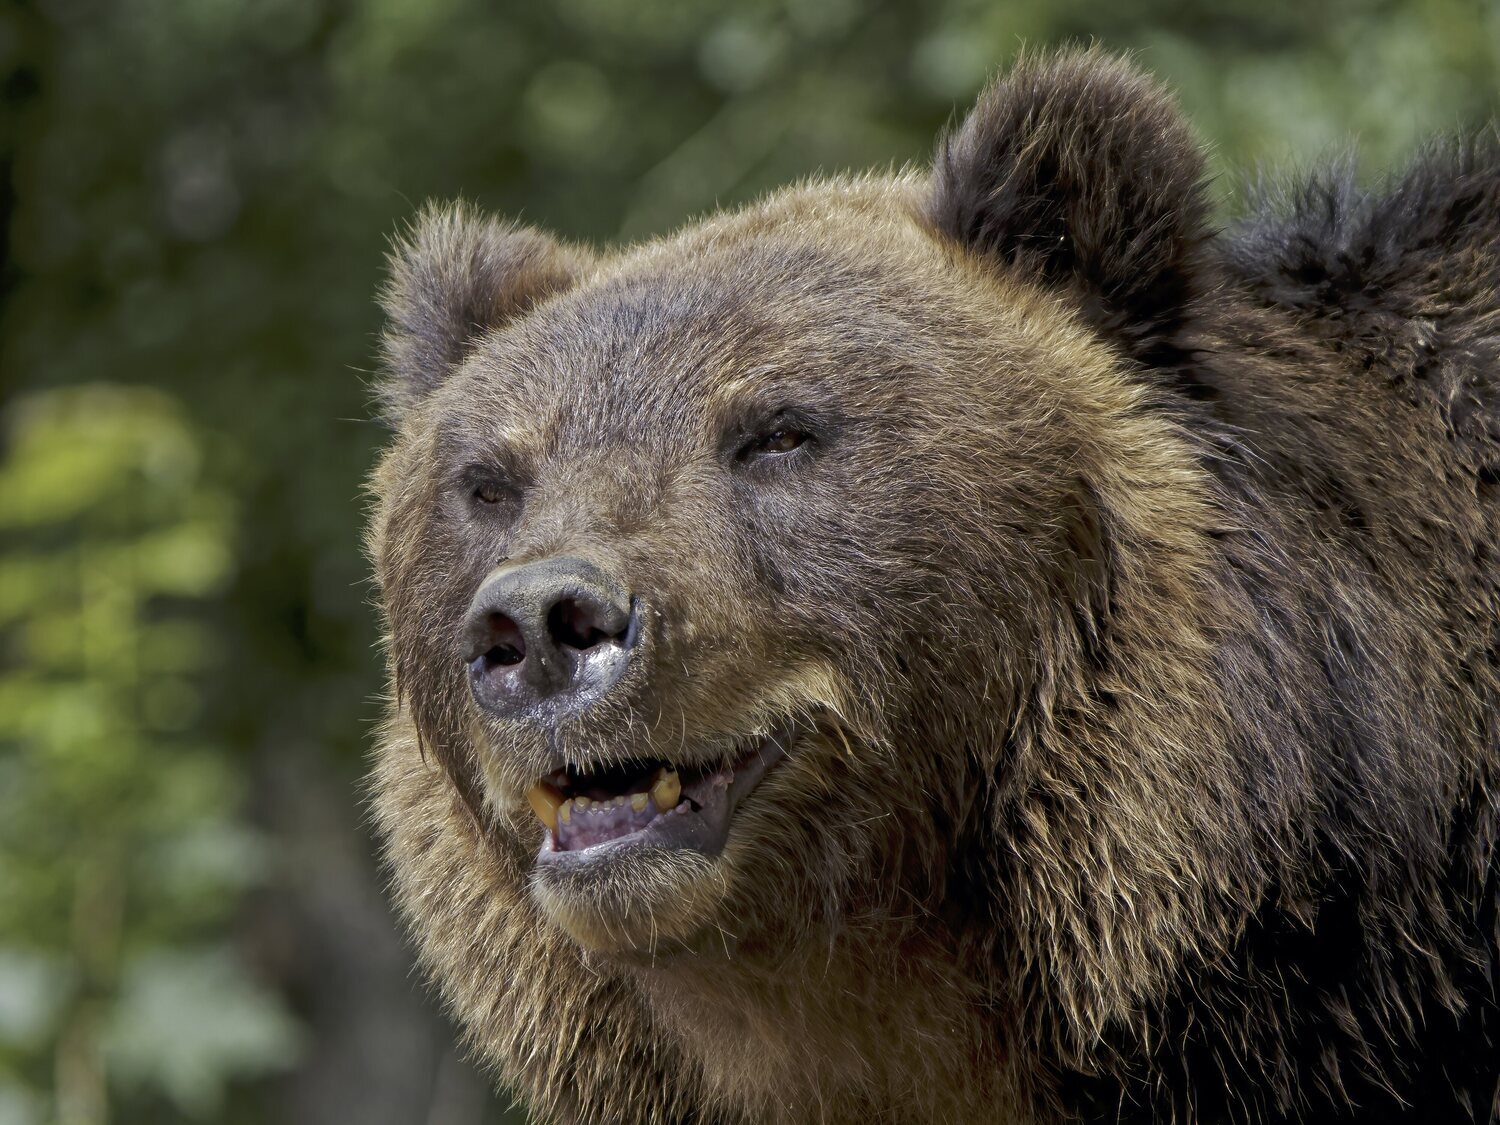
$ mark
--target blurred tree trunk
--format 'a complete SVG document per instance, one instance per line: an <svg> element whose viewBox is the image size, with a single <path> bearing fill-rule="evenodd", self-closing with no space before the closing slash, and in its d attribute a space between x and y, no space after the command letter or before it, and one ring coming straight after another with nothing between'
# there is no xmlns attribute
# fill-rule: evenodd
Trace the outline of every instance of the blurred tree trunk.
<svg viewBox="0 0 1500 1125"><path fill-rule="evenodd" d="M300 1068L279 1085L272 1120L291 1122L359 1122L363 1125L484 1125L492 1098L483 1079L451 1050L452 1029L433 1012L381 892L370 841L358 816L360 802L354 784L329 770L315 749L290 739L266 750L260 761L261 816L294 868L283 873L249 925L286 955L278 967L310 1028L313 1043Z"/></svg>
<svg viewBox="0 0 1500 1125"><path fill-rule="evenodd" d="M8 297L21 279L12 249L18 205L17 167L22 138L37 128L32 119L42 108L44 75L54 54L48 26L38 17L30 0L0 0L0 32L9 42L9 56L0 56L0 163L0 324ZM0 403L9 399L17 382L10 373L0 367Z"/></svg>

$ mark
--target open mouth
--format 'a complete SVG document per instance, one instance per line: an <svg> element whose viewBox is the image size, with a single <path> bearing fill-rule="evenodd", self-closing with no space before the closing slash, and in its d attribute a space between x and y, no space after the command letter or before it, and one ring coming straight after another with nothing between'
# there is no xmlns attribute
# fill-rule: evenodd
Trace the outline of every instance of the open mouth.
<svg viewBox="0 0 1500 1125"><path fill-rule="evenodd" d="M734 811L745 797L787 751L795 733L788 722L770 734L742 742L722 764L708 766L682 767L661 759L645 759L585 772L571 767L548 774L528 791L528 801L548 831L537 860L546 863L583 862L628 848L688 849L711 855L722 851Z"/></svg>

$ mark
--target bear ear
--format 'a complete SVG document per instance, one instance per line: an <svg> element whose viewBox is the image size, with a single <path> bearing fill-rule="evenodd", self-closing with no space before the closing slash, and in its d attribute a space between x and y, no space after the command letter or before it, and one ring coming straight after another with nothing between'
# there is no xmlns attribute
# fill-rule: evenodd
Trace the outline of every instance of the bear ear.
<svg viewBox="0 0 1500 1125"><path fill-rule="evenodd" d="M1148 363L1162 363L1176 353L1172 340L1196 289L1196 258L1207 236L1203 154L1166 91L1129 64L1093 49L1042 57L1025 57L985 90L961 128L939 139L925 217L933 227L986 258L1071 289L1082 302L1086 316L1134 357Z"/></svg>
<svg viewBox="0 0 1500 1125"><path fill-rule="evenodd" d="M388 320L382 338L384 376L380 391L387 416L394 422L435 389L460 363L483 334L521 315L541 300L569 288L587 265L587 254L538 231L484 216L462 203L428 206L395 243L389 261L390 275L379 299Z"/></svg>

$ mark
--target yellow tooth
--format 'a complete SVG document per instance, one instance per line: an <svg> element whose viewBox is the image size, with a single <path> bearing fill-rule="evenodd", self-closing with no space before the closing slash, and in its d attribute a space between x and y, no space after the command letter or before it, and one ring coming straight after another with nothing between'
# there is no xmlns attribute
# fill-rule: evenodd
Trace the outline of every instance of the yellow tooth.
<svg viewBox="0 0 1500 1125"><path fill-rule="evenodd" d="M574 801L577 811L583 812L588 810L592 803L588 798L581 796L574 799Z"/></svg>
<svg viewBox="0 0 1500 1125"><path fill-rule="evenodd" d="M637 813L644 811L648 801L648 794L644 793L639 793L631 796L630 801L632 810Z"/></svg>
<svg viewBox="0 0 1500 1125"><path fill-rule="evenodd" d="M557 790L544 782L539 782L528 790L527 799L536 815L548 829L555 833L557 829L558 809L563 803L563 798Z"/></svg>
<svg viewBox="0 0 1500 1125"><path fill-rule="evenodd" d="M650 795L659 812L667 812L678 804L681 794L681 783L675 770L663 769L651 789Z"/></svg>
<svg viewBox="0 0 1500 1125"><path fill-rule="evenodd" d="M571 799L561 805L558 812L559 818L562 823L571 823L571 819L574 803Z"/></svg>

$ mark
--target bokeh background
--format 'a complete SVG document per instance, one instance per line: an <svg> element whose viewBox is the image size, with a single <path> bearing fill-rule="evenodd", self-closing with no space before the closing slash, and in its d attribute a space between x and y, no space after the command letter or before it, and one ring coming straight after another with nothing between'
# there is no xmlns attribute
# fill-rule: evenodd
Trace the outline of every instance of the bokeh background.
<svg viewBox="0 0 1500 1125"><path fill-rule="evenodd" d="M1302 166L1357 145L1372 181L1427 133L1475 124L1495 113L1500 82L1500 4L1487 0L1181 2L1177 0L758 0L730 5L669 0L0 0L0 1105L0 1125L215 1122L470 1125L522 1120L469 1064L422 988L384 902L358 785L382 686L378 637L361 547L362 481L384 436L368 408L378 319L372 301L387 239L425 198L461 196L581 240L637 240L809 173L923 159L937 130L1020 45L1092 40L1132 50L1176 87L1214 154L1215 190L1231 215L1261 166Z"/></svg>

